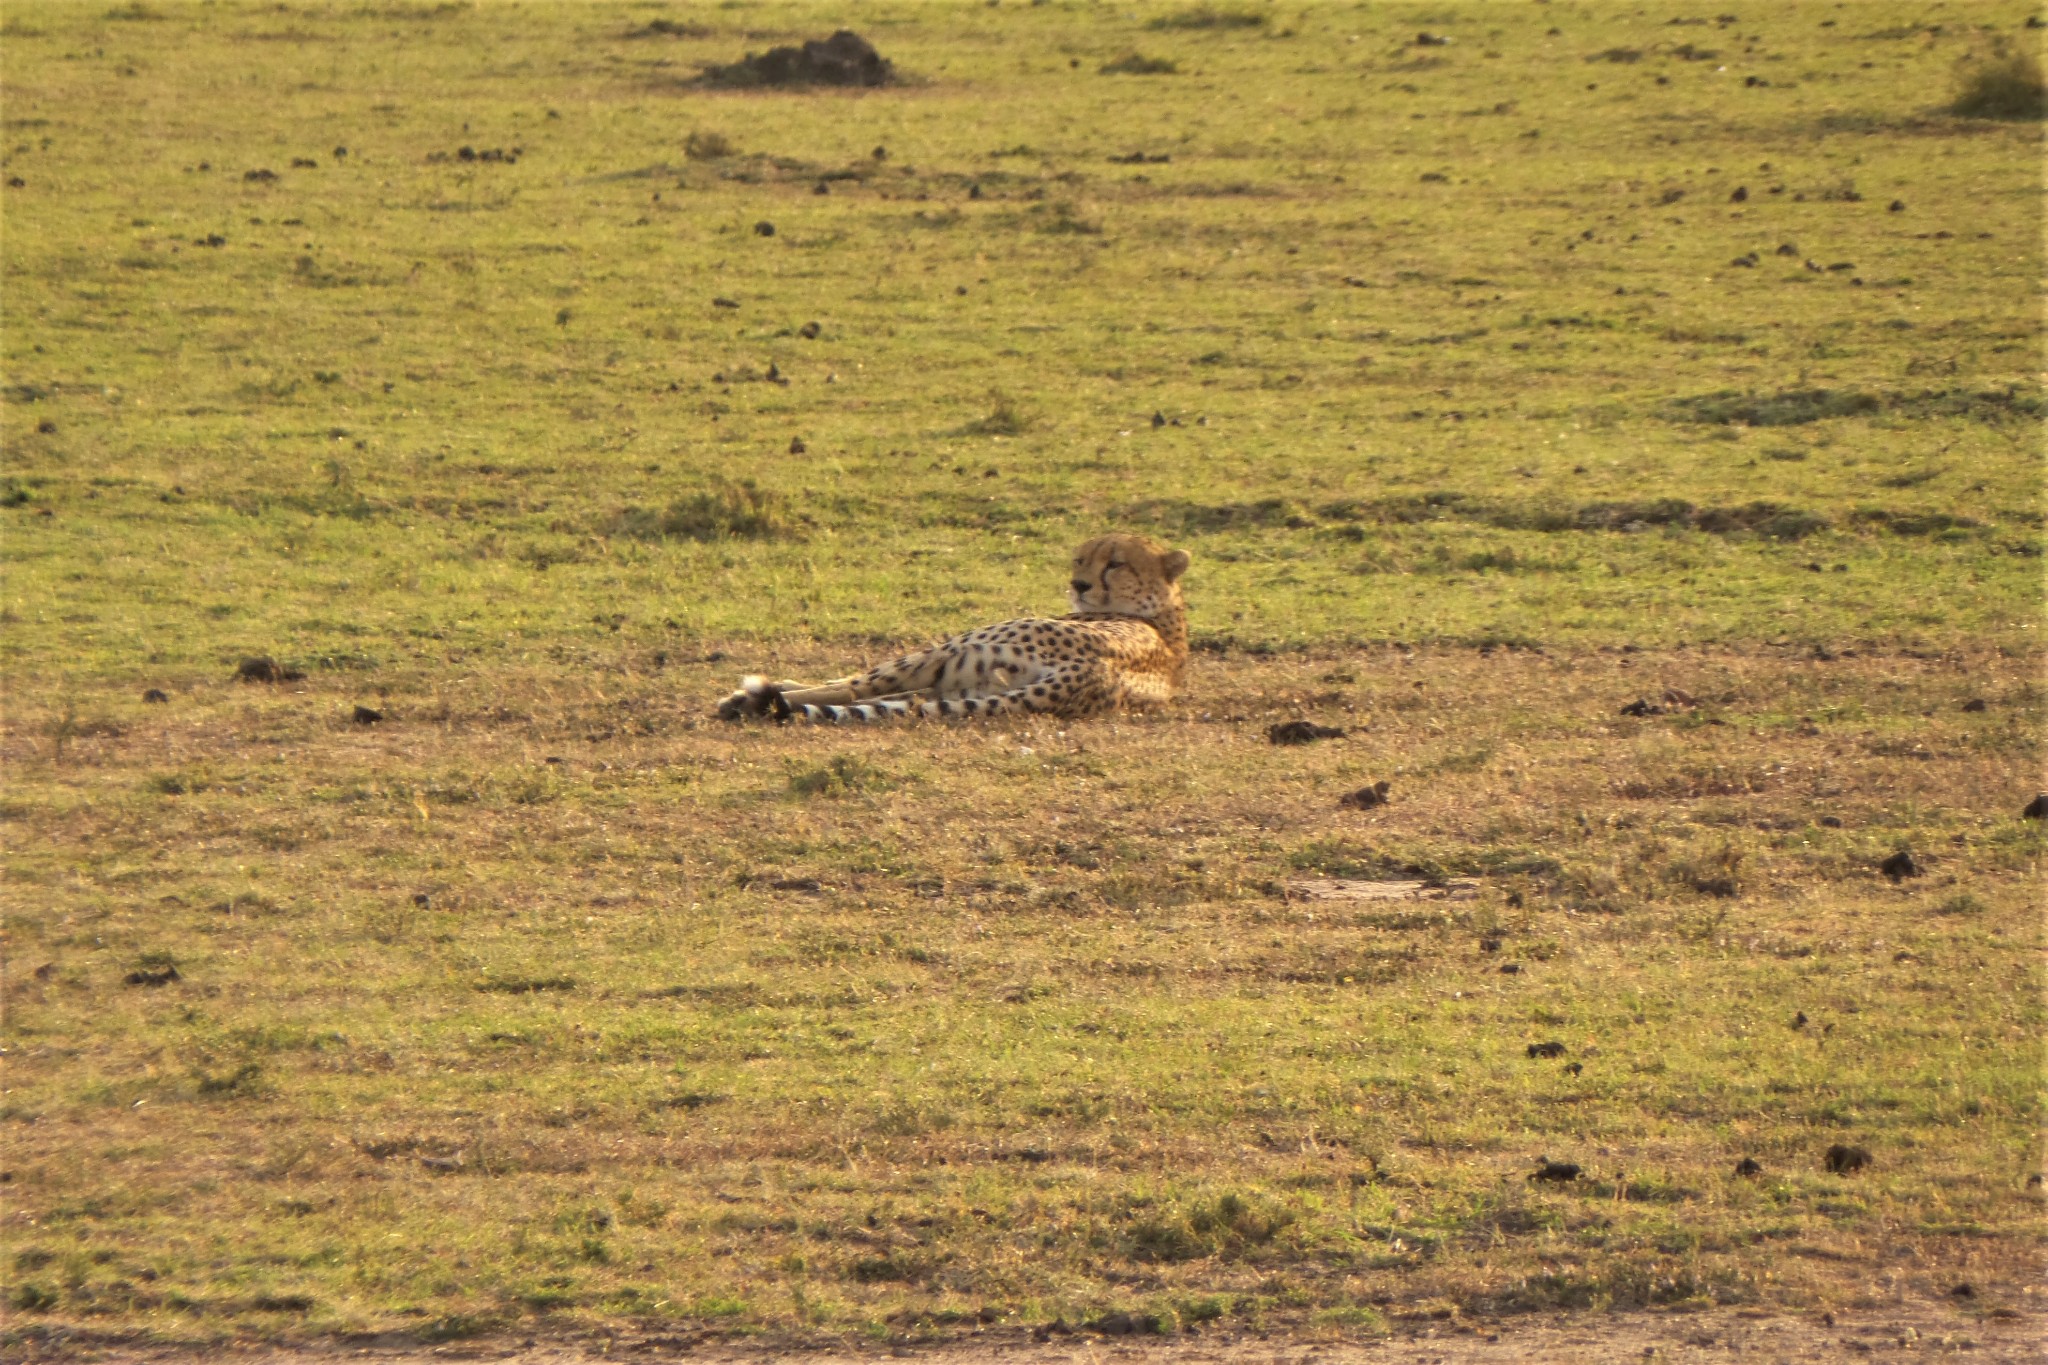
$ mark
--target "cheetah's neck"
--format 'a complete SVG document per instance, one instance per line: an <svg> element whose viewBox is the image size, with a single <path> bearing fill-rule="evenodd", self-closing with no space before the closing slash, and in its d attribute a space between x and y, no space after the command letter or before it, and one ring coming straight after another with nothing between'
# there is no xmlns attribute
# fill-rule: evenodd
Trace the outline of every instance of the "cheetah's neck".
<svg viewBox="0 0 2048 1365"><path fill-rule="evenodd" d="M1178 683L1184 670L1189 651L1188 623L1185 607L1177 602L1163 607L1155 615L1142 617L1118 613L1075 613L1066 618L1079 621L1124 621L1137 622L1153 627L1161 640L1161 651L1158 661L1160 668Z"/></svg>

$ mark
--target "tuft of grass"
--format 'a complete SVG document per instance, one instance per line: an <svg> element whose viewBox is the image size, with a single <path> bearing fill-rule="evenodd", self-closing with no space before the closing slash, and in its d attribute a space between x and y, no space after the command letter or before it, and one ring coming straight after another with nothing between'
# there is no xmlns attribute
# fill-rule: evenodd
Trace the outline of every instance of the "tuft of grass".
<svg viewBox="0 0 2048 1365"><path fill-rule="evenodd" d="M789 510L787 500L773 491L759 487L750 479L681 497L660 512L628 506L612 518L611 533L643 540L671 539L697 541L794 539L802 534L801 518Z"/></svg>
<svg viewBox="0 0 2048 1365"><path fill-rule="evenodd" d="M1317 509L1320 515L1342 522L1425 523L1446 520L1471 521L1505 530L1533 531L1553 534L1674 528L1724 536L1746 533L1774 540L1798 540L1829 527L1828 519L1810 511L1763 500L1737 505L1697 506L1681 498L1593 502L1572 506L1533 504L1446 491L1330 503Z"/></svg>
<svg viewBox="0 0 2048 1365"><path fill-rule="evenodd" d="M1147 22L1146 27L1154 31L1198 31L1258 29L1269 23L1268 15L1257 10L1209 5L1199 6L1156 17Z"/></svg>
<svg viewBox="0 0 2048 1365"><path fill-rule="evenodd" d="M261 1090L263 1071L259 1063L248 1062L229 1072L215 1074L201 1071L195 1075L196 1090L201 1096L218 1097L247 1097Z"/></svg>
<svg viewBox="0 0 2048 1365"><path fill-rule="evenodd" d="M1295 1212L1264 1199L1227 1192L1210 1201L1198 1201L1185 1208L1147 1213L1133 1219L1125 1235L1132 1256L1139 1261L1180 1262L1211 1258L1236 1259L1268 1244L1297 1220Z"/></svg>
<svg viewBox="0 0 2048 1365"><path fill-rule="evenodd" d="M1947 109L1953 114L1973 118L2038 121L2048 117L2048 91L2040 61L2034 52L2000 37L1987 52L1966 58L1958 65L1956 92Z"/></svg>
<svg viewBox="0 0 2048 1365"><path fill-rule="evenodd" d="M738 155L738 147L724 133L709 129L692 130L686 137L683 146L685 155L689 160L704 161L717 161Z"/></svg>
<svg viewBox="0 0 2048 1365"><path fill-rule="evenodd" d="M1101 74L1144 75L1177 74L1179 70L1178 63L1170 59L1151 57L1134 52L1104 63L1100 68Z"/></svg>
<svg viewBox="0 0 2048 1365"><path fill-rule="evenodd" d="M539 977L514 977L494 978L477 983L475 989L482 993L517 995L537 994L545 992L567 992L575 990L577 984L574 978L563 976L543 976Z"/></svg>
<svg viewBox="0 0 2048 1365"><path fill-rule="evenodd" d="M967 435L1019 436L1032 427L1032 417L1015 398L1005 392L997 391L990 394L991 408L984 416L971 423L964 429Z"/></svg>
<svg viewBox="0 0 2048 1365"><path fill-rule="evenodd" d="M1727 391L1671 401L1667 410L1673 420L1719 425L1738 424L1755 427L1774 427L1806 424L1827 419L1875 413L1884 405L1878 396L1853 390L1803 389L1762 396Z"/></svg>
<svg viewBox="0 0 2048 1365"><path fill-rule="evenodd" d="M805 764L794 767L787 778L787 791L796 796L839 796L862 792L885 790L894 785L894 779L881 769L857 757L842 754L833 756L821 764Z"/></svg>

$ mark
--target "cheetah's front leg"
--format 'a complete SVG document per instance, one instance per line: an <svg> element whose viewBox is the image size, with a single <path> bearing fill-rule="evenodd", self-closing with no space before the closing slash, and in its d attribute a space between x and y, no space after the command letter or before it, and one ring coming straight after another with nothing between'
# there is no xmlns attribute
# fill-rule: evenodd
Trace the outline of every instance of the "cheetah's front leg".
<svg viewBox="0 0 2048 1365"><path fill-rule="evenodd" d="M844 678L821 684L807 684L792 680L772 681L762 675L748 675L743 678L739 689L722 700L715 709L719 718L728 721L762 717L777 713L777 699L791 694L812 691L827 693L844 688L852 682L853 678Z"/></svg>

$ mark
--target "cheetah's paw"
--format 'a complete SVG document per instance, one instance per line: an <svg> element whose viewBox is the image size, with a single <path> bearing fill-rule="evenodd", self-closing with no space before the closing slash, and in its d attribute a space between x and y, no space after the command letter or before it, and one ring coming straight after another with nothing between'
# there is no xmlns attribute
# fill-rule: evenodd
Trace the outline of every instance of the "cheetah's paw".
<svg viewBox="0 0 2048 1365"><path fill-rule="evenodd" d="M747 675L742 681L740 689L721 701L716 709L719 718L729 722L775 714L779 717L787 715L789 706L782 699L780 686L760 675Z"/></svg>

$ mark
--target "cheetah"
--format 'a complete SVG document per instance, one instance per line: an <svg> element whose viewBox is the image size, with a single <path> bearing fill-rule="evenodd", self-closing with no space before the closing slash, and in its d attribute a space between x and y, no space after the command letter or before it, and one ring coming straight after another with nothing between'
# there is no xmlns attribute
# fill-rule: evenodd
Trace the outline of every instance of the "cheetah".
<svg viewBox="0 0 2048 1365"><path fill-rule="evenodd" d="M1167 550L1144 536L1114 532L1087 541L1074 554L1070 586L1071 614L1060 618L1027 618L989 625L860 673L813 686L750 675L716 710L728 721L767 715L779 721L869 722L908 718L995 717L1031 713L1075 718L1169 700L1183 681L1188 655L1187 621L1179 581L1191 562L1185 550Z"/></svg>

